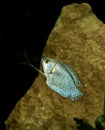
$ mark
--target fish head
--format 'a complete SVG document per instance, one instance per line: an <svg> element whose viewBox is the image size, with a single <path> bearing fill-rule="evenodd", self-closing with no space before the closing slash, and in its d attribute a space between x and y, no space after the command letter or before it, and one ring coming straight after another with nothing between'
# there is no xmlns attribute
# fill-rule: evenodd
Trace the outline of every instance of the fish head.
<svg viewBox="0 0 105 130"><path fill-rule="evenodd" d="M53 73L54 72L54 68L56 64L56 60L48 58L48 57L43 56L41 59L41 61L43 69L44 72L46 77Z"/></svg>

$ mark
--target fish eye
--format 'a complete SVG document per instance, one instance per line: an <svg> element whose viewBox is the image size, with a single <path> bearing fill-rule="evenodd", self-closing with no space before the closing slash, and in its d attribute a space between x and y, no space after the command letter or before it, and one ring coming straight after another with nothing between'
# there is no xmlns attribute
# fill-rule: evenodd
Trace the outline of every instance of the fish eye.
<svg viewBox="0 0 105 130"><path fill-rule="evenodd" d="M48 63L49 61L49 59L45 59L47 60L44 62Z"/></svg>

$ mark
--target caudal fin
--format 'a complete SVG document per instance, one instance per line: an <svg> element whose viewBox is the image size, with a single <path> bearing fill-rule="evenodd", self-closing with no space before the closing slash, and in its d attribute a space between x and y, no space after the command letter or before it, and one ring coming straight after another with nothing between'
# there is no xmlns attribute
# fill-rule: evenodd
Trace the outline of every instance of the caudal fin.
<svg viewBox="0 0 105 130"><path fill-rule="evenodd" d="M83 93L81 92L77 89L76 89L72 91L70 97L72 101L78 100L79 98L83 96Z"/></svg>

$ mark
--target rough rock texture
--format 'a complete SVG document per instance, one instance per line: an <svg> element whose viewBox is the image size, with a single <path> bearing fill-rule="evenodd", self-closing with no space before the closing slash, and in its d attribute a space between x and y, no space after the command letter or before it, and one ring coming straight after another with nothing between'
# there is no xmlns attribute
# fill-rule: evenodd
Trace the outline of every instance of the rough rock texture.
<svg viewBox="0 0 105 130"><path fill-rule="evenodd" d="M78 74L81 81L84 87L79 88L85 95L77 101L71 103L70 99L66 99L62 97L58 94L46 86L45 80L43 76L39 74L39 75L28 92L24 96L17 104L12 112L6 121L7 130L73 130L76 125L75 121L73 119L74 117L81 118L88 120L88 122L94 126L94 122L97 116L103 113L103 100L105 89L105 25L92 13L92 9L89 5L85 3L75 4L68 5L63 8L59 17L49 37L45 48L43 54L48 57L58 59L71 65Z"/></svg>

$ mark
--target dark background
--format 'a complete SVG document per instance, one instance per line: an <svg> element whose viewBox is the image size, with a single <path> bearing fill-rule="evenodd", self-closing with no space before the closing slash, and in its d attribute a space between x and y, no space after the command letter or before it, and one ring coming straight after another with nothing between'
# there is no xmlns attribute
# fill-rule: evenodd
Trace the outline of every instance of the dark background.
<svg viewBox="0 0 105 130"><path fill-rule="evenodd" d="M1 65L0 70L1 68L0 77L1 75L0 96L0 130L1 130L5 129L4 122L7 118L9 114L10 113L17 102L25 93L30 87L34 80L38 74L33 68L21 64L19 63L27 62L24 54L25 54L26 51L29 58L33 65L39 68L40 61L45 44L49 34L52 29L61 10L63 6L69 4L74 3L79 1L77 0L41 0L37 0L32 3L30 2L25 2L24 5L14 3L7 5L4 4L2 11L1 9L2 19L2 26L3 30L1 34L0 54L1 58ZM104 1L95 1L97 0L83 1L82 0L78 3L85 2L89 3L92 7L93 11L99 19L103 21L105 24L105 6Z"/></svg>

